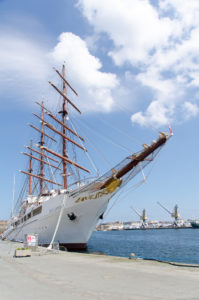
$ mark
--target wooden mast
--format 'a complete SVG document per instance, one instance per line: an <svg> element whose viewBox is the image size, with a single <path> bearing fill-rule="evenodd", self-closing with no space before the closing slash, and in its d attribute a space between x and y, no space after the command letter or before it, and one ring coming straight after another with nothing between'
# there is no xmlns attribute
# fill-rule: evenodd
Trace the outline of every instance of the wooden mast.
<svg viewBox="0 0 199 300"><path fill-rule="evenodd" d="M74 162L67 157L69 156L63 156L58 153L55 152L51 150L46 147L43 147L43 149L53 155L59 157L63 162L63 160L70 164L75 166L85 171L86 172L90 173L89 170L88 170L82 166L78 164L75 162Z"/></svg>
<svg viewBox="0 0 199 300"><path fill-rule="evenodd" d="M62 186L62 185L58 183L48 179L40 176L38 175L33 174L23 171L20 170L20 172L33 177L37 178L37 179L45 181L58 185L58 186Z"/></svg>
<svg viewBox="0 0 199 300"><path fill-rule="evenodd" d="M83 150L87 152L87 150L82 146L73 140L68 137L67 135L63 134L63 132L61 132L48 123L48 122L37 115L38 114L33 113L33 115L40 119L42 121L43 121L45 126L51 130L62 136L64 138L77 146ZM62 124L62 122L60 122L63 127L64 125L64 128L66 128L65 124Z"/></svg>
<svg viewBox="0 0 199 300"><path fill-rule="evenodd" d="M43 156L57 163L58 163L58 161L51 157L45 154L43 154ZM36 153L41 155L41 152L38 151L32 148L32 151ZM28 149L30 149L30 147L26 146L24 146Z"/></svg>
<svg viewBox="0 0 199 300"><path fill-rule="evenodd" d="M84 143L84 139L72 129L71 129L67 123L68 107L66 106L70 105L77 111L81 113L77 106L67 97L66 92L66 86L71 89L73 93L77 96L77 92L76 92L65 78L65 65L62 66L62 73L56 70L57 74L61 77L62 82L62 91L58 89L55 85L49 82L54 89L61 95L63 99L61 111L59 113L61 114L61 118L59 119L48 110L44 105L43 99L41 103L36 102L41 108L41 116L34 114L39 119L41 123L41 127L39 129L31 124L29 124L32 128L40 133L40 140L37 146L40 148L40 152L32 148L32 141L30 147L25 147L30 150L30 153L22 153L30 158L30 168L29 172L21 171L23 173L29 176L29 193L31 193L31 178L34 177L38 179L40 183L40 195L43 195L44 183L45 181L51 183L61 186L66 190L68 186L67 178L68 174L67 173L67 167L69 164L83 171L90 173L87 169L73 161L68 157L68 148L67 146L69 142L81 149L87 152L87 149L68 136L68 132L72 133L74 137L78 138ZM46 161L46 158L58 163L58 161L51 157L46 154L47 152L60 159L62 164L62 168L63 184L61 185L53 180L46 178L45 179L44 170L45 165L55 168L56 170L60 170L59 165L57 166L53 165ZM51 130L62 137L62 150L60 154L53 151L44 146L45 145L44 138L50 139L54 142L58 142L45 132L44 131L45 127ZM32 159L39 161L40 165L40 174L32 174ZM44 114L52 119L61 126L60 130L53 126L47 121L44 118ZM33 152L39 155L39 157L33 156Z"/></svg>
<svg viewBox="0 0 199 300"><path fill-rule="evenodd" d="M76 136L84 142L86 141L79 135L75 132L69 127L65 124L63 124L60 120L56 118L56 116L51 113L44 105L43 107L45 111L43 112L48 116L49 116L58 123L63 126L74 135ZM40 103L36 102L34 103L38 104L41 108L42 105ZM36 115L35 113L34 115Z"/></svg>
<svg viewBox="0 0 199 300"><path fill-rule="evenodd" d="M44 124L43 120L44 116L44 111L43 107L41 109L41 137L40 143L41 149L40 147L41 152L40 159L40 178L41 176L40 183L40 194L44 193L43 192L43 181L44 173L43 169L44 169L43 157L43 153L44 139L44 133L43 135L44 129ZM42 106L43 106L44 102L42 99Z"/></svg>
<svg viewBox="0 0 199 300"><path fill-rule="evenodd" d="M27 153L23 152L23 154L31 158L32 160L32 158L36 160L41 162L41 159L38 158L34 156ZM58 170L62 170L57 166L55 166L49 163L44 160L42 160L43 163L54 168Z"/></svg>
<svg viewBox="0 0 199 300"><path fill-rule="evenodd" d="M32 156L31 158L32 154L32 140L31 138L30 147L30 156L31 154L30 158L29 171L30 175L32 172ZM31 195L31 177L33 177L29 175L29 195Z"/></svg>
<svg viewBox="0 0 199 300"><path fill-rule="evenodd" d="M63 159L62 158L63 170L63 181L64 189L67 189L67 164L65 160ZM65 97L64 97L63 97L62 114L62 123L65 124L66 124L67 111L66 108L66 102ZM63 152L62 150L63 157L65 157L67 156L66 147L66 141L64 137L62 138L63 146ZM63 81L63 92L64 96L66 96L66 84L64 80ZM63 64L62 71L62 75L64 79L65 77L65 65ZM66 135L66 129L64 125L62 125L62 131L63 135Z"/></svg>
<svg viewBox="0 0 199 300"><path fill-rule="evenodd" d="M166 133L160 133L160 135L157 141L153 142L150 146L145 147L145 149L138 154L132 155L131 160L131 161L122 168L117 171L115 171L113 175L111 177L107 178L105 182L100 186L100 189L102 189L109 185L112 181L114 179L119 179L121 178L139 164L140 162L145 160L151 154L157 149L166 143L168 136Z"/></svg>
<svg viewBox="0 0 199 300"><path fill-rule="evenodd" d="M54 141L54 142L58 142L56 140L51 137L47 134L43 132L31 124L29 124L29 126L42 134L44 135L42 136L45 136Z"/></svg>
<svg viewBox="0 0 199 300"><path fill-rule="evenodd" d="M62 76L60 72L55 68L53 68L57 73L63 80L73 92L77 97L78 95L78 94L73 88L70 84L66 79L66 78Z"/></svg>
<svg viewBox="0 0 199 300"><path fill-rule="evenodd" d="M29 172L21 171L23 173L29 176L29 194L31 194L31 177L39 178L40 184L40 196L43 192L43 184L45 181L56 185L64 187L66 190L68 186L67 177L67 166L71 165L86 172L91 173L87 169L80 165L76 163L76 158L73 162L67 154L68 148L67 146L69 142L80 148L85 151L87 150L68 136L68 132L70 132L77 137L83 141L85 140L80 137L77 133L70 128L68 122L67 123L68 107L70 105L77 111L81 114L80 110L73 103L66 95L66 85L72 90L75 95L77 95L77 93L65 79L65 64L62 67L62 74L56 71L63 81L63 91L61 91L53 84L49 82L54 89L62 96L63 100L62 105L62 110L60 111L62 122L57 117L57 115L53 115L49 110L44 107L44 101L42 100L41 104L37 103L41 108L41 117L35 114L36 117L40 119L41 125L40 130L32 125L29 125L35 130L40 132L40 140L39 145L40 151L37 151L32 148L32 139L30 146L26 148L30 149L30 154L22 153L30 157L30 166ZM102 189L107 188L116 180L120 180L122 182L121 178L130 171L134 168L141 162L145 160L149 160L148 157L157 149L166 143L168 135L164 133L160 133L158 140L153 142L150 146L144 145L144 150L137 154L134 154L130 157L128 157L129 161L118 170L117 171L112 169L112 174L102 182L100 184L97 189ZM61 160L62 164L63 172L63 183L62 185L50 179L44 177L44 164L48 165L59 170L59 165L55 166L47 162L44 158L49 158L55 162L59 162L46 154L46 151L52 155L57 157ZM53 131L62 137L62 155L44 146L44 136L56 142L53 138L44 132L44 126ZM32 159L40 161L40 174L32 174ZM60 131L44 119L44 113L59 124L61 126ZM40 159L32 155L32 151L40 155Z"/></svg>

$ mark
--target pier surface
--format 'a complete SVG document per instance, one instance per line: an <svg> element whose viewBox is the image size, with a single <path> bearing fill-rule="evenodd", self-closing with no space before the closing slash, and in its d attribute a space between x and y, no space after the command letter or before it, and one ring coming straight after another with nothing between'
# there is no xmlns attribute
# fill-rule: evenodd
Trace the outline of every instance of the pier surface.
<svg viewBox="0 0 199 300"><path fill-rule="evenodd" d="M31 300L48 299L64 300L89 299L109 299L113 300L130 299L151 299L190 299L194 300L199 299L199 268L176 266L158 262L106 256L104 255L63 252L46 252L46 249L40 248L39 252L32 252L31 257L19 258L13 258L14 251L17 247L21 247L21 244L14 243L0 240L0 299L4 300L27 299Z"/></svg>

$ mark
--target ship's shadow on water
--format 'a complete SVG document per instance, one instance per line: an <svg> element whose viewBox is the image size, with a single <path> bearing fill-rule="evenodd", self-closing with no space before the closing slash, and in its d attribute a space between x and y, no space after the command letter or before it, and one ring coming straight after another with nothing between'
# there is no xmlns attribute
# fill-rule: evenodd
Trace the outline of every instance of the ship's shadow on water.
<svg viewBox="0 0 199 300"><path fill-rule="evenodd" d="M193 264L199 264L199 230L193 229L170 229L160 230L138 230L118 231L94 232L91 237L88 243L88 247L85 253L93 253L104 254L112 256L130 257L131 253L134 253L136 257L140 258L153 259L159 260Z"/></svg>

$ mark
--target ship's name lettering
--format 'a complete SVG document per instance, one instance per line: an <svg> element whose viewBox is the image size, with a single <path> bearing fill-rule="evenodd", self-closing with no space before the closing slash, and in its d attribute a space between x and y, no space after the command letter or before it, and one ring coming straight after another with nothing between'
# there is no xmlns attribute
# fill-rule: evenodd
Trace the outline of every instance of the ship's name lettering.
<svg viewBox="0 0 199 300"><path fill-rule="evenodd" d="M102 196L103 195L109 194L109 193L106 189L105 191L99 192L93 195L92 194L88 196L80 197L75 201L76 203L81 202L88 200L96 199Z"/></svg>

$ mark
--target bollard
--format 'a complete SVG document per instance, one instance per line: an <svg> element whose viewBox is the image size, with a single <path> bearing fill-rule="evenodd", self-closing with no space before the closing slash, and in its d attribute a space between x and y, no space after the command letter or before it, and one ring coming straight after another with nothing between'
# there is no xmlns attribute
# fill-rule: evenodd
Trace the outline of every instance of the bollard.
<svg viewBox="0 0 199 300"><path fill-rule="evenodd" d="M134 253L131 253L129 259L135 259L136 258Z"/></svg>

